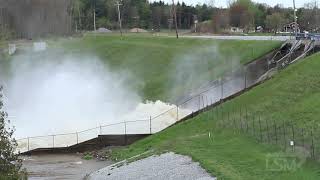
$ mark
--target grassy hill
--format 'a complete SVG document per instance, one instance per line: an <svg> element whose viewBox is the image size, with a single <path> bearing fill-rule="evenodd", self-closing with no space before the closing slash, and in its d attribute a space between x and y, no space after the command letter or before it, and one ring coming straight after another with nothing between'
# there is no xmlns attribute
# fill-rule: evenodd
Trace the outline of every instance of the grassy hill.
<svg viewBox="0 0 320 180"><path fill-rule="evenodd" d="M274 78L244 94L208 112L203 113L196 117L136 143L127 148L115 150L112 154L113 158L123 159L150 150L157 152L172 151L190 156L196 161L200 162L203 167L209 172L221 179L320 179L319 166L316 162L305 156L308 154L306 146L297 145L294 153L288 147L284 153L283 143L288 143L286 146L289 146L289 139L284 138L285 142L281 143L282 139L278 139L278 143L267 143L266 128L265 123L259 129L258 122L258 113L262 122L276 123L275 127L281 127L282 124L290 122L295 128L303 128L307 131L313 130L314 134L312 139L305 134L304 143L310 143L313 139L316 153L316 155L320 156L320 151L316 150L320 147L319 134L319 118L320 112L319 108L320 98L319 94L320 90L320 55L316 54L302 61L291 66L275 76ZM232 120L236 120L239 124L238 112L241 107L246 107L248 114L246 118L242 116L242 125L249 125L249 132L239 132L241 128L233 128ZM286 129L287 136L291 136L290 130L291 126ZM294 162L303 166L292 164L291 157L294 157ZM294 138L302 137L297 131ZM263 143L260 142L260 132L262 132ZM253 129L258 135L251 135ZM250 122L255 122L257 126L252 126ZM282 133L281 128L278 128L278 134ZM268 126L270 129L274 126Z"/></svg>
<svg viewBox="0 0 320 180"><path fill-rule="evenodd" d="M69 52L89 54L93 54L103 60L113 70L127 71L136 78L135 82L130 82L138 91L144 99L153 100L171 100L176 95L180 95L197 87L207 81L211 81L225 71L253 60L280 46L281 42L271 41L241 41L233 40L227 41L219 40L182 38L178 40L174 38L164 37L155 37L148 35L127 35L123 38L113 35L87 35L82 38L77 38L72 40L53 42L51 46L66 47Z"/></svg>

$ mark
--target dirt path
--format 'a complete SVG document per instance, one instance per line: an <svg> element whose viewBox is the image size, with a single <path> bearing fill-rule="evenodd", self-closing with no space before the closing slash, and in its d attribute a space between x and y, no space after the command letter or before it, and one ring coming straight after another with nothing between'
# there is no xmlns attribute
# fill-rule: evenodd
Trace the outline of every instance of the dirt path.
<svg viewBox="0 0 320 180"><path fill-rule="evenodd" d="M52 155L26 156L22 157L23 161L23 168L27 169L29 175L29 179L33 180L37 180L61 179L82 179L88 174L111 164L113 164L109 161L99 161L95 159L91 160L83 160L80 155L74 154L66 154L64 155Z"/></svg>

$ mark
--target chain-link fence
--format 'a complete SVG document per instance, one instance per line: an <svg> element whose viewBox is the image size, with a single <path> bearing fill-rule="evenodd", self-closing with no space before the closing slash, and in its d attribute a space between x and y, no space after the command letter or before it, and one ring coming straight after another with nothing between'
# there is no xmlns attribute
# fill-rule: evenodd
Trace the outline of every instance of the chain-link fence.
<svg viewBox="0 0 320 180"><path fill-rule="evenodd" d="M201 89L199 94L191 96L177 106L172 106L159 115L146 117L144 119L138 120L124 121L112 124L108 124L83 131L67 134L53 135L37 137L31 137L18 140L18 150L21 152L29 151L34 149L41 148L66 147L78 144L85 141L95 138L99 135L116 135L139 134L151 134L156 133L197 112L207 108L208 106L216 104L222 100L229 98L248 88L253 86L261 81L260 77L268 71L268 63L263 61L264 62L254 62L242 67L227 73L216 81L212 82L212 86Z"/></svg>

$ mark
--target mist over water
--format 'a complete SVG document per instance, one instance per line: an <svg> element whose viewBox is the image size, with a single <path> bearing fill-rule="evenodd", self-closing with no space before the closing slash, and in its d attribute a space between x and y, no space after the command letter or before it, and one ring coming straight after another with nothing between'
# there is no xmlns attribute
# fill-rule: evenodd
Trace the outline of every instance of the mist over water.
<svg viewBox="0 0 320 180"><path fill-rule="evenodd" d="M109 67L98 58L93 56L77 56L60 54L55 53L35 53L18 55L11 60L8 66L4 67L0 67L0 84L4 84L5 92L5 108L9 115L12 125L16 127L15 137L21 138L54 134L71 133L97 127L101 125L105 125L127 121L143 120L147 120L177 106L158 101L154 102L143 102L137 91L133 88L132 84L137 83L142 83L129 72L119 72L111 71ZM153 121L153 131L158 131L163 129L175 122L177 115L174 113L168 113ZM133 124L131 128L133 133L145 133L146 128L149 133L149 128L143 127L149 125L149 121L141 126L138 124ZM123 133L122 127L117 127L111 131L119 133ZM188 113L187 111L180 111L181 115Z"/></svg>
<svg viewBox="0 0 320 180"><path fill-rule="evenodd" d="M135 91L127 87L125 83L130 75L127 73L119 73L111 72L105 64L95 57L83 57L63 56L59 59L55 59L56 57L41 56L33 57L29 59L24 56L18 56L12 60L9 72L9 76L4 79L6 100L6 107L13 125L16 126L16 136L21 137L59 133L73 132L99 126L97 125L124 121L118 117L133 110L142 101Z"/></svg>
<svg viewBox="0 0 320 180"><path fill-rule="evenodd" d="M168 81L169 87L179 87L179 89L175 88L170 88L174 90L170 92L172 98L174 99L178 96L187 95L198 95L203 89L213 85L207 84L214 80L216 80L222 76L226 73L238 69L242 66L239 61L238 57L234 56L231 54L226 55L219 52L221 51L219 46L206 46L204 47L198 47L190 50L184 54L179 54L174 58L177 59L170 64L171 69L171 73L170 77L172 77L170 81Z"/></svg>
<svg viewBox="0 0 320 180"><path fill-rule="evenodd" d="M20 138L53 134L71 133L109 124L127 121L147 120L151 117L156 117L160 114L176 107L177 106L159 101L153 102L148 101L143 102L137 90L133 88L132 84L143 83L127 71L113 71L97 57L90 55L85 56L60 54L54 51L44 53L28 53L15 56L10 62L5 74L0 72L0 84L4 84L6 100L5 107L16 130L15 137ZM238 58L231 58L226 62L224 62L227 58L220 55L218 47L214 46L195 50L191 53L177 55L175 61L168 66L173 69L170 75L169 86L175 86L179 88L177 92L172 92L172 98L186 94L190 96L199 93L202 85L217 78L223 72L240 67ZM153 132L159 131L176 122L177 118L176 109L154 120ZM180 107L179 115L180 119L200 107L198 101ZM141 133L146 133L144 129L150 130L148 120L142 128L138 123L131 126L132 132ZM219 88L207 93L209 101L221 98ZM240 85L234 86L233 81L226 90L231 92ZM1 66L0 71L5 70ZM116 131L122 133L122 129Z"/></svg>

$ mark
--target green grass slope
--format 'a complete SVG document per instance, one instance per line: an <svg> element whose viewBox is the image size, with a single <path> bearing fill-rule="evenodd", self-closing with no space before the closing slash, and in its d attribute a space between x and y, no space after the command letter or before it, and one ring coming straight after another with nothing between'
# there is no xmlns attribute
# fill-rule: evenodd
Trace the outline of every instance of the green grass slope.
<svg viewBox="0 0 320 180"><path fill-rule="evenodd" d="M283 148L277 144L260 143L248 133L239 133L230 127L226 128L221 128L222 116L218 115L215 109L198 116L138 142L126 148L113 151L112 157L120 159L126 158L152 149L156 152L172 151L190 156L196 161L200 162L203 167L209 172L221 179L320 179L319 164L309 159L304 162L304 157L296 153L285 152L285 157L295 155L297 164L301 163L303 166L293 166L290 161L281 163L275 166L268 164L270 156L283 152ZM271 120L278 124L289 121L293 123L295 127L311 127L315 128L319 126L320 80L320 55L316 54L304 60L289 67L278 74L272 79L261 85L234 99L223 104L220 108L232 119L239 114L234 113L234 108L247 107L249 117L254 117L255 114L260 114L262 121L267 120ZM320 146L319 136L319 130L314 129L315 134L314 143L316 147ZM252 118L243 119L241 120L251 122ZM271 162L277 163L282 159L277 159ZM209 139L209 132L211 136Z"/></svg>
<svg viewBox="0 0 320 180"><path fill-rule="evenodd" d="M280 46L281 42L269 41L240 41L232 40L226 41L222 40L196 39L182 38L178 40L174 38L164 37L156 37L145 35L127 35L123 38L113 35L87 35L82 38L77 38L72 40L53 42L52 44L58 47L66 47L70 52L93 54L100 58L114 70L127 71L136 78L136 82L131 82L145 100L171 100L176 95L180 95L191 90L193 87L197 87L207 81L211 81L225 71L233 67L238 67L239 63L243 64L253 60ZM186 84L185 80L190 80Z"/></svg>

